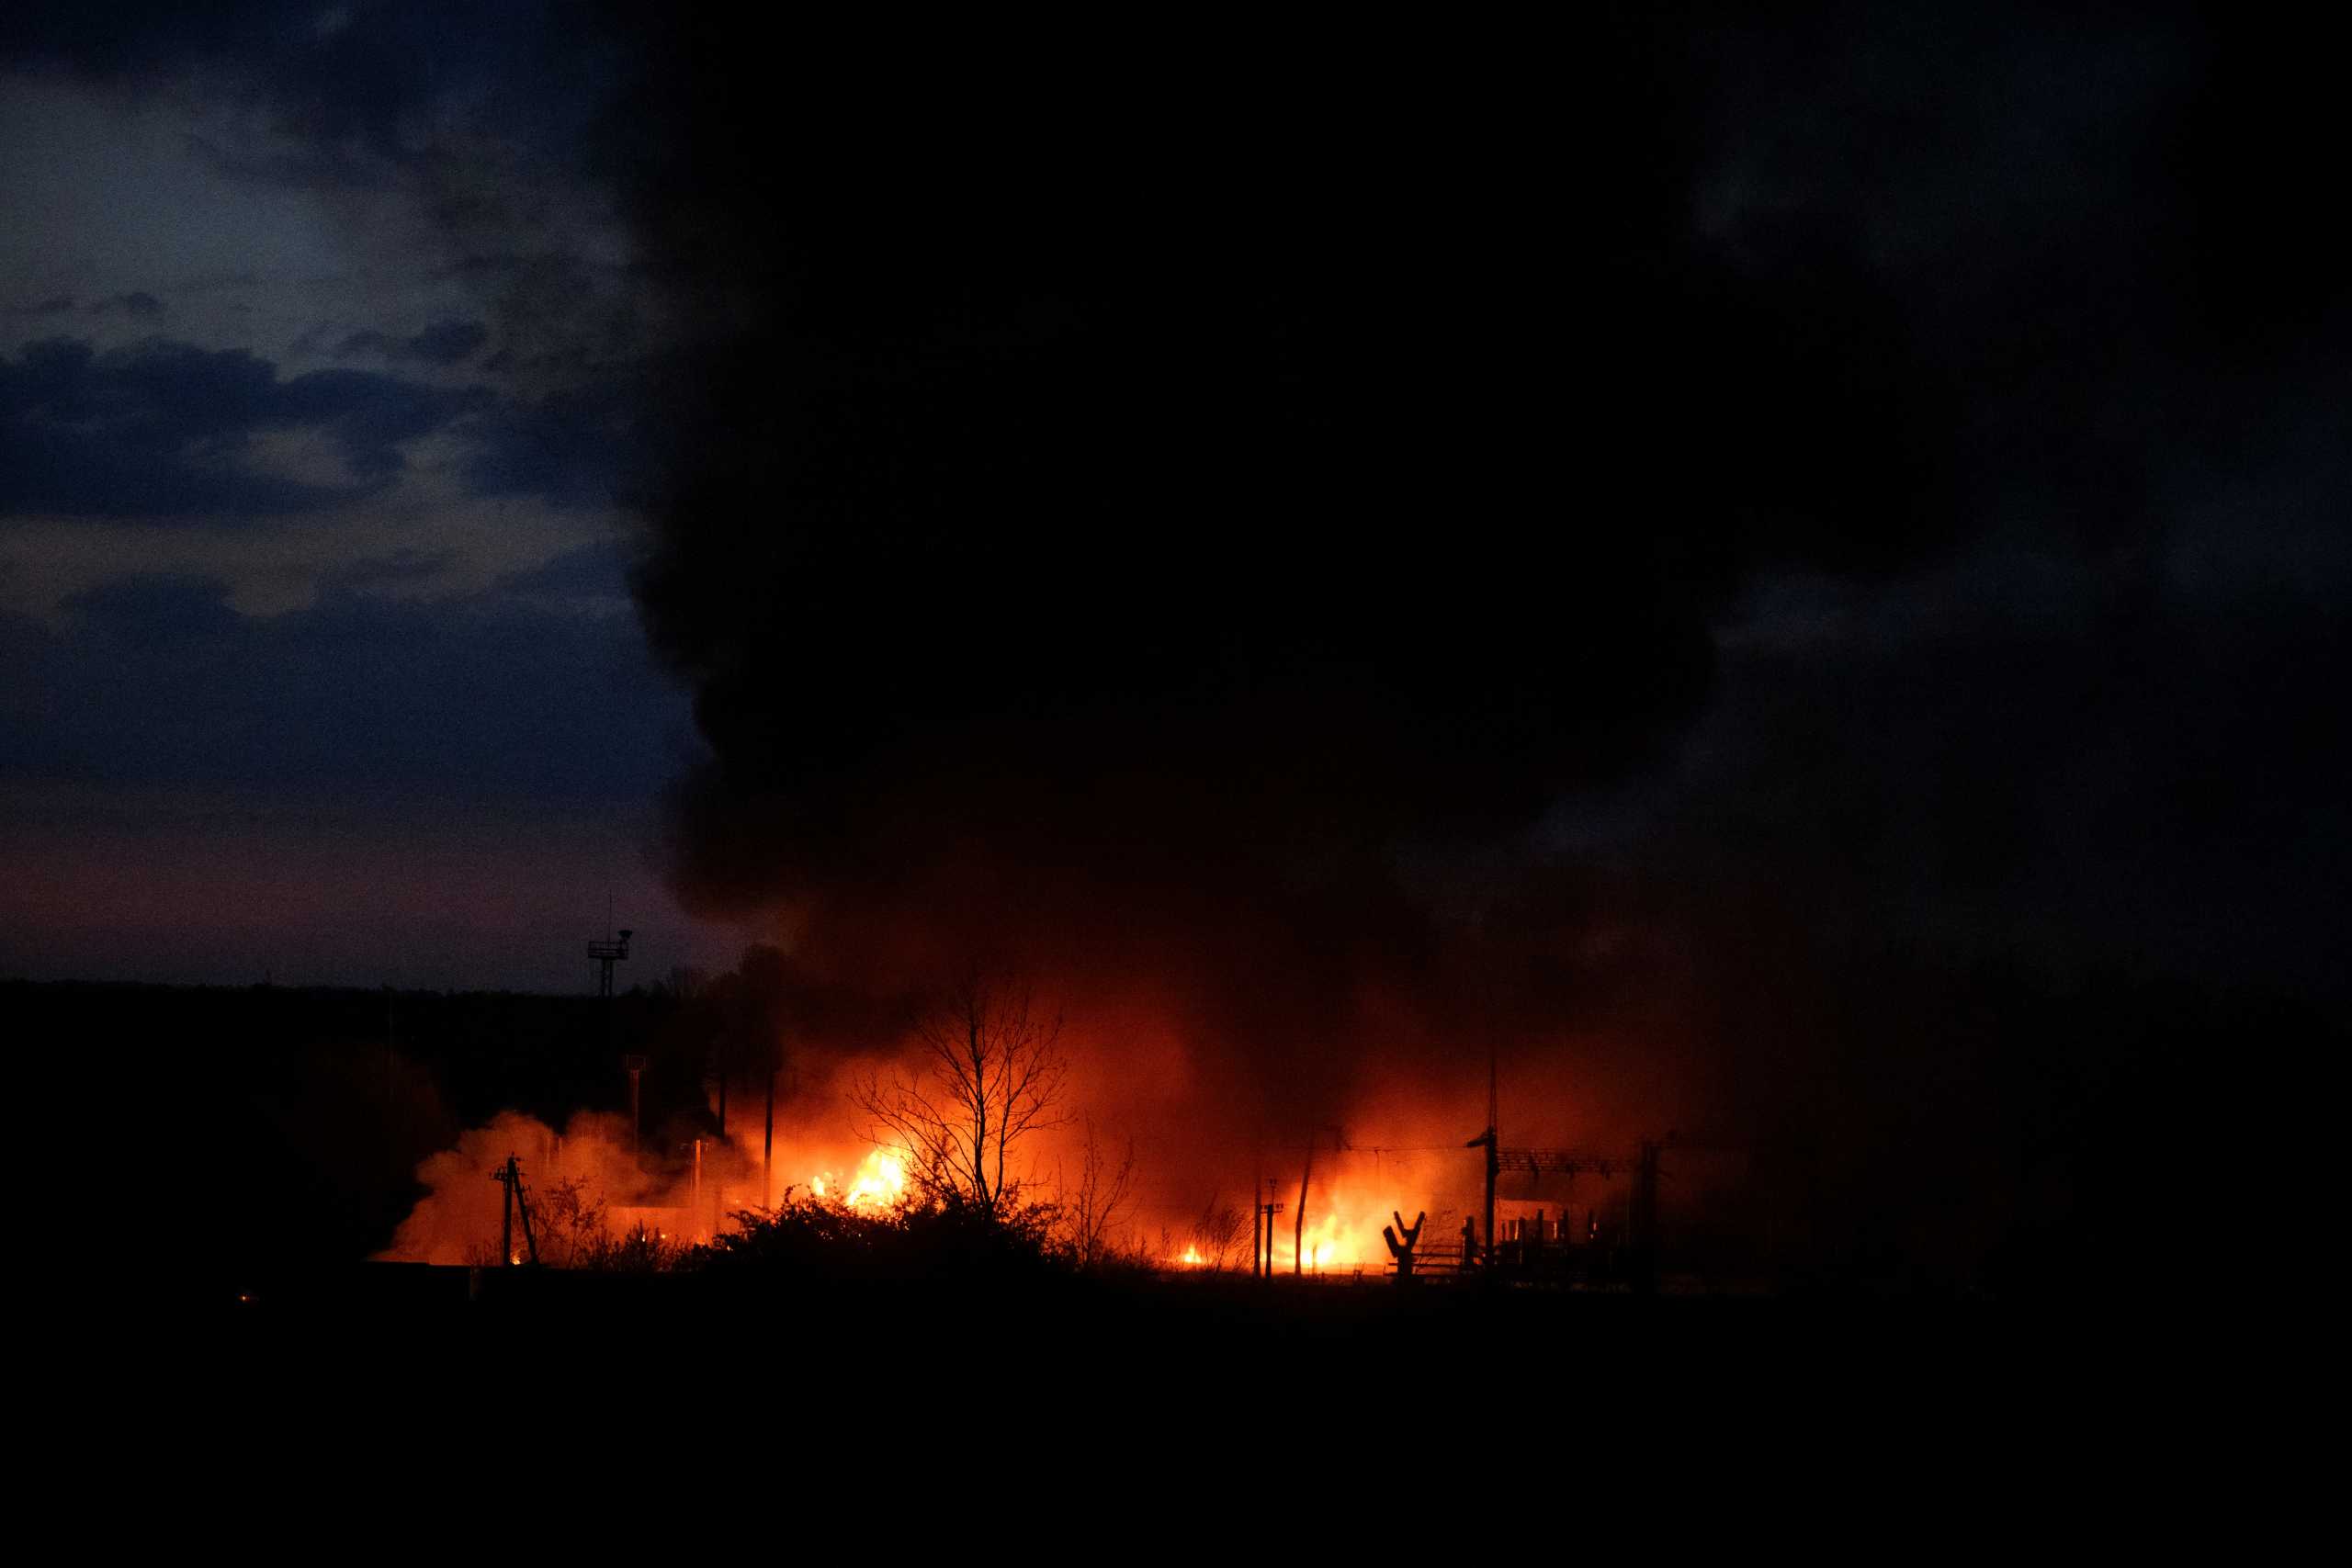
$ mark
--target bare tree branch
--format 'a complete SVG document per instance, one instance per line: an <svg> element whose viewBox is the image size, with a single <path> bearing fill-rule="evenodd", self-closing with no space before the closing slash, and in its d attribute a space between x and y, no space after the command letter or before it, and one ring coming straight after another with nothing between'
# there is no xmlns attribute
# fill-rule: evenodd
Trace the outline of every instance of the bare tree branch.
<svg viewBox="0 0 2352 1568"><path fill-rule="evenodd" d="M854 1094L876 1142L902 1145L911 1156L910 1177L922 1194L934 1201L969 1203L984 1213L1001 1218L1023 1184L1012 1163L1024 1141L1070 1120L1063 1106L1069 1068L1060 1044L1061 1018L1038 1015L1029 986L974 970L924 1010L912 1028L910 1062L867 1077Z"/></svg>
<svg viewBox="0 0 2352 1568"><path fill-rule="evenodd" d="M1092 1268L1106 1260L1113 1253L1112 1235L1119 1214L1130 1200L1136 1162L1133 1140L1128 1137L1115 1163L1102 1149L1091 1117L1086 1120L1080 1177L1074 1188L1064 1188L1061 1200L1068 1246L1080 1267Z"/></svg>

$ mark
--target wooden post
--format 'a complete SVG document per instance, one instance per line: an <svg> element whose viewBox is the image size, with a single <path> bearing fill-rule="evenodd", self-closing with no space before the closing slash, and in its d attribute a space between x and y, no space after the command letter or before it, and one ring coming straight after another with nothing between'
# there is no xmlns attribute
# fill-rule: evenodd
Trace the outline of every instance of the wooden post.
<svg viewBox="0 0 2352 1568"><path fill-rule="evenodd" d="M1315 1138L1314 1133L1310 1132L1302 1173L1300 1194L1295 1217L1294 1276L1302 1275L1304 1252L1303 1236L1304 1223L1312 1164Z"/></svg>

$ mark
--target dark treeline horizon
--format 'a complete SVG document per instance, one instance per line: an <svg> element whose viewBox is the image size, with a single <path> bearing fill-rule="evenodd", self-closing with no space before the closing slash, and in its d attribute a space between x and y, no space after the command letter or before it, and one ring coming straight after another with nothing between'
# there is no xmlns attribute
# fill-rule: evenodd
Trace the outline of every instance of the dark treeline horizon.
<svg viewBox="0 0 2352 1568"><path fill-rule="evenodd" d="M2260 1258L2278 1215L2246 1212L2228 1165L2263 1147L2260 1132L2217 1118L2201 1143L2217 1169L2180 1168L2199 1127L2181 1116L2222 1046L2236 1071L2282 1071L2343 1043L2335 1020L2280 998L2110 976L2064 993L2023 976L1980 973L1949 1017L1922 1012L1901 974L1842 999L1844 1039L1864 1023L1907 1030L1951 1071L1937 1098L1889 1123L1883 1065L1863 1051L1819 1091L1873 1113L1840 1136L1804 1124L1757 1136L1754 1123L1645 1130L1699 1146L1697 1158L1668 1155L1667 1256L1697 1276L1783 1294L1964 1292L2014 1303L2147 1292L2185 1298L2235 1289ZM96 1095L101 1117L160 1140L102 1156L101 1186L168 1175L171 1201L186 1209L199 1271L220 1285L334 1271L377 1252L420 1197L419 1163L502 1114L520 1113L560 1130L580 1111L626 1119L629 1100L621 1055L642 1053L647 1169L683 1176L689 1140L717 1134L708 1085L722 1071L731 1086L730 1134L748 1150L761 1138L758 1070L789 1003L729 975L683 993L657 984L603 1000L591 996L319 987L0 982L0 1026L20 1040L74 1043L28 1058L34 1103L68 1111ZM1246 1182L1248 1151L1215 1124L1146 1158L1149 1187ZM1729 1154L1737 1180L1676 1194L1675 1180L1708 1177L1710 1156ZM1506 1077L1505 1126L1525 1126L1526 1067ZM786 1043L785 1111L806 1085ZM1457 1203L1475 1182L1469 1156L1444 1186ZM1295 1180L1298 1148L1271 1149L1279 1179ZM1176 1214L1130 1213L1142 1243ZM1576 1195L1553 1185L1529 1200L1556 1208ZM1977 1038L1989 1026L2011 1032L1996 1051ZM2015 1140L2007 1150L1984 1148L1990 1127ZM104 1064L104 1078L76 1076L75 1064ZM1577 1201L1623 1200L1607 1185ZM2287 1169L2301 1153L2272 1145ZM1706 1146L1728 1132L1744 1145Z"/></svg>
<svg viewBox="0 0 2352 1568"><path fill-rule="evenodd" d="M744 998L730 973L674 988L668 980L617 992L610 1005L594 995L297 986L0 980L0 1029L15 1040L45 1043L27 1059L35 1103L70 1127L110 1129L97 1188L136 1190L141 1206L167 1203L200 1274L224 1289L256 1278L349 1266L382 1249L422 1194L418 1165L505 1111L532 1117L560 1130L581 1111L627 1118L630 1104L624 1055L645 1056L641 1111L649 1168L677 1168L685 1142L716 1133L705 1079L723 1069L744 1093L755 1080L753 1041L772 1042L772 998ZM731 1118L739 1139L758 1114L757 1100L741 1100ZM60 1146L84 1166L93 1158L87 1136L69 1136Z"/></svg>

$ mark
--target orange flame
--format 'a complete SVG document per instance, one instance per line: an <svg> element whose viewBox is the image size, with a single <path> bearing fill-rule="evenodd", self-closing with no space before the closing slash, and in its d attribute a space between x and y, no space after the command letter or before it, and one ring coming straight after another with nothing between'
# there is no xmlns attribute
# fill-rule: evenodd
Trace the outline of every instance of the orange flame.
<svg viewBox="0 0 2352 1568"><path fill-rule="evenodd" d="M820 1172L809 1181L813 1196L852 1210L868 1209L877 1211L894 1207L903 1200L907 1188L906 1161L901 1151L876 1147L864 1158L854 1179L844 1190L832 1171Z"/></svg>

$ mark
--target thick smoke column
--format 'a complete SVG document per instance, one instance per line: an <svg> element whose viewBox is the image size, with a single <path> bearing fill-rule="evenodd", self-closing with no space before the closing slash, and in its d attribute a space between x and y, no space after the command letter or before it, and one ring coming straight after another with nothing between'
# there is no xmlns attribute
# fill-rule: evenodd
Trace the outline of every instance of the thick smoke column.
<svg viewBox="0 0 2352 1568"><path fill-rule="evenodd" d="M617 157L651 265L712 327L670 370L641 600L655 641L695 682L711 758L677 792L679 886L703 908L803 910L797 950L812 979L903 976L985 945L1057 971L1168 983L1256 1081L1322 1118L1375 1039L1354 999L1374 984L1473 1036L1429 895L1398 875L1404 848L1473 915L1493 897L1490 851L1522 835L1565 786L1612 780L1652 759L1710 690L1710 622L1759 558L1881 565L1950 532L1948 406L1894 309L1835 236L1795 235L1804 259L1756 284L1693 234L1680 196L1697 180L1693 61L1639 35L1594 40L1611 62L1572 107L1532 73L1467 82L1458 62L1386 57L1343 76L1216 72L1214 103L1196 89L1208 60L1166 60L1041 102L923 85L861 102L817 87L822 73L689 35L661 40Z"/></svg>

